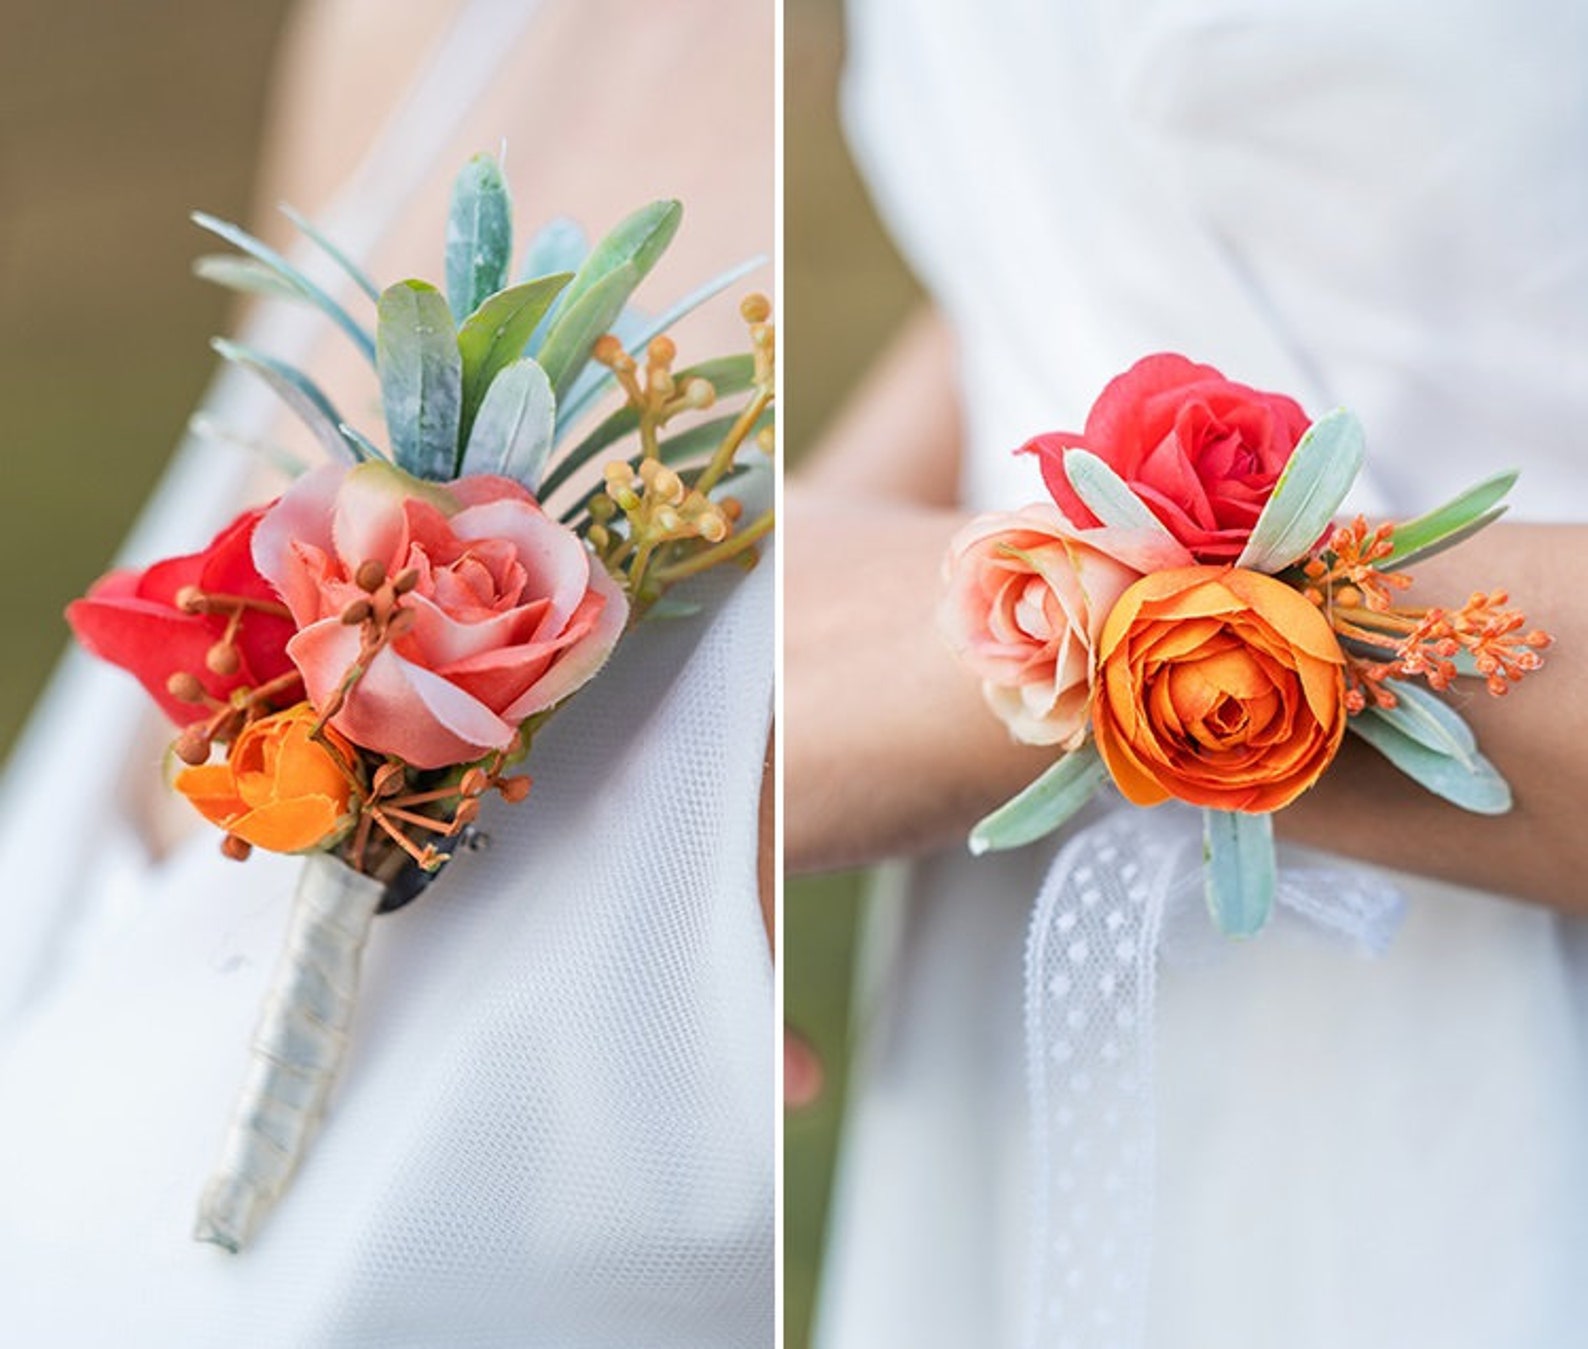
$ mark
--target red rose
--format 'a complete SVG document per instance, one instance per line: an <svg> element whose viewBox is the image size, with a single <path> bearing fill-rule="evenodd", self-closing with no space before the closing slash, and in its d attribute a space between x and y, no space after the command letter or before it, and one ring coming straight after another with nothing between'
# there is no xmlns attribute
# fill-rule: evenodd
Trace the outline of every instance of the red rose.
<svg viewBox="0 0 1588 1349"><path fill-rule="evenodd" d="M1200 563L1229 563L1238 558L1284 466L1310 422L1298 404L1286 396L1258 391L1226 379L1218 370L1169 353L1147 356L1107 385L1088 414L1084 434L1060 432L1038 435L1021 449L1039 455L1046 487L1071 523L1084 529L1101 523L1073 491L1064 469L1065 449L1083 447L1107 462Z"/></svg>
<svg viewBox="0 0 1588 1349"><path fill-rule="evenodd" d="M156 563L145 571L117 571L100 578L85 597L67 606L66 617L79 641L92 654L132 673L173 721L183 726L210 714L205 704L180 700L167 686L174 674L192 674L211 698L224 699L237 688L260 686L295 669L284 649L296 630L275 589L256 571L251 554L252 535L264 509L245 512L218 534L205 551ZM281 706L301 697L301 690L284 693ZM208 597L196 613L195 593Z"/></svg>

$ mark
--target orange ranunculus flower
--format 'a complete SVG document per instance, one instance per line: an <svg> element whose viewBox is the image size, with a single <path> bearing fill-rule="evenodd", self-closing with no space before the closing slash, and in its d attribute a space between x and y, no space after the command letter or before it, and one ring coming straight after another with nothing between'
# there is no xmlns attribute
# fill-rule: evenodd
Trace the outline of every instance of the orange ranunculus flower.
<svg viewBox="0 0 1588 1349"><path fill-rule="evenodd" d="M318 715L307 702L252 722L237 736L226 762L187 768L178 775L174 785L207 819L250 844L275 852L303 852L324 842L346 823L352 787L326 747L309 737ZM355 752L344 738L328 728L327 736L352 762Z"/></svg>
<svg viewBox="0 0 1588 1349"><path fill-rule="evenodd" d="M1284 806L1313 784L1337 752L1346 726L1344 659L1326 618L1296 590L1265 574L1204 564L1145 575L1124 593L1109 615L1099 645L1100 668L1093 718L1097 746L1120 791L1136 805L1155 805L1170 797L1217 809L1264 813Z"/></svg>

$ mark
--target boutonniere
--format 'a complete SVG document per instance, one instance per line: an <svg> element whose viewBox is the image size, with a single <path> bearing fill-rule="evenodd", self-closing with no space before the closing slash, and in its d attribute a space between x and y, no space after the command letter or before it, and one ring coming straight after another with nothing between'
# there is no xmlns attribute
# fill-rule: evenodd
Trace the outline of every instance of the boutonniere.
<svg viewBox="0 0 1588 1349"><path fill-rule="evenodd" d="M1498 696L1541 665L1549 634L1529 626L1502 590L1476 593L1454 607L1425 607L1404 602L1413 566L1495 521L1518 474L1499 473L1425 515L1397 523L1334 519L1365 462L1365 433L1355 416L1341 409L1312 422L1290 397L1249 389L1177 354L1148 356L1104 388L1081 433L1039 434L1021 449L1038 457L1052 502L974 520L951 544L940 624L965 663L981 678L986 701L1017 739L1061 752L1038 780L976 826L969 841L975 853L1025 844L1058 829L1108 780L1138 807L1178 800L1203 809L1207 900L1216 924L1226 935L1254 936L1267 922L1277 889L1272 817L1318 781L1349 731L1425 788L1469 811L1496 815L1510 809L1510 790L1444 692L1469 679Z"/></svg>
<svg viewBox="0 0 1588 1349"><path fill-rule="evenodd" d="M241 251L200 261L200 274L234 287L316 304L373 363L384 413L385 445L346 422L308 374L261 352L217 339L216 349L269 383L312 431L326 455L272 502L244 512L200 552L105 576L67 614L85 648L134 674L179 730L173 745L173 786L222 833L222 850L241 861L255 848L304 856L284 953L255 1036L248 1075L199 1210L196 1237L239 1251L284 1192L323 1113L346 1049L362 951L375 915L411 901L478 839L476 820L486 795L524 801L535 733L590 680L641 618L691 610L667 594L674 585L720 564L752 565L774 515L747 513L736 482L773 453L774 332L764 296L744 299L747 351L682 367L667 329L760 262L734 268L652 317L628 303L680 226L680 203L659 201L632 214L591 248L571 221L555 221L530 241L515 282L509 192L497 161L480 155L456 179L447 229L444 290L417 279L380 288L305 219L288 214L341 267L373 316L372 331L327 291L247 232L204 215L194 219ZM620 397L603 418L593 417L615 388Z"/></svg>

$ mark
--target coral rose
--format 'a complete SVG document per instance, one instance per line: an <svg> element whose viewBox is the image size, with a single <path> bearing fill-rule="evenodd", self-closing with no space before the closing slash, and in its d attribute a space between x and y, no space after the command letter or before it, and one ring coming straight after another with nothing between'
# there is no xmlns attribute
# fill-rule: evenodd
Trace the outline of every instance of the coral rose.
<svg viewBox="0 0 1588 1349"><path fill-rule="evenodd" d="M399 601L413 616L407 629L379 649L331 722L355 744L426 769L467 762L511 744L522 721L567 697L596 673L621 635L629 608L621 590L576 534L546 515L528 492L508 479L480 474L443 485L418 480L380 461L349 468L329 465L303 476L267 515L255 533L254 556L260 571L276 585L301 629L287 646L315 706L326 707L360 657L363 631L341 615L365 595L356 578L372 563L389 577L412 570L417 582Z"/></svg>
<svg viewBox="0 0 1588 1349"><path fill-rule="evenodd" d="M1053 506L1032 506L1018 512L983 516L967 524L953 540L944 565L948 589L939 611L939 625L962 660L981 678L986 701L1019 741L1074 749L1087 734L1094 647L1110 609L1140 573L1164 562L1153 539L1118 530L1077 531L1069 527Z"/></svg>
<svg viewBox="0 0 1588 1349"><path fill-rule="evenodd" d="M260 686L294 669L285 649L295 626L279 612L279 597L254 567L251 554L252 537L263 510L246 511L219 533L204 551L159 562L143 571L124 570L106 574L82 598L69 605L65 614L79 642L92 654L132 673L172 720L182 726L211 714L203 702L185 702L172 695L167 684L175 674L191 674L211 697L222 700L238 688ZM230 643L224 642L233 610L217 606L197 613L178 607L178 595L192 587L213 596L257 602L268 608L243 608ZM236 655L236 667L225 674L211 668L208 659L213 648L224 643Z"/></svg>
<svg viewBox="0 0 1588 1349"><path fill-rule="evenodd" d="M1196 565L1146 576L1128 588L1106 620L1098 651L1099 673L1092 721L1098 749L1121 792L1136 805L1154 805L1171 796L1203 807L1266 813L1286 805L1315 781L1337 752L1345 727L1343 655L1324 615L1295 590L1270 576L1239 569Z"/></svg>
<svg viewBox="0 0 1588 1349"><path fill-rule="evenodd" d="M1068 519L1079 528L1100 523L1071 487L1062 461L1066 448L1084 447L1108 463L1199 562L1233 562L1239 555L1291 454L1310 423L1299 404L1282 395L1257 391L1227 379L1217 370L1174 354L1157 354L1142 359L1106 386L1087 416L1084 434L1054 432L1034 437L1021 450L1039 455L1045 484Z"/></svg>
<svg viewBox="0 0 1588 1349"><path fill-rule="evenodd" d="M299 852L314 849L342 831L348 823L351 786L329 750L310 736L318 716L310 705L301 702L288 710L250 722L234 741L226 762L188 768L178 774L174 785L208 820L251 844L275 852ZM354 754L347 742L328 728L326 735L350 763Z"/></svg>

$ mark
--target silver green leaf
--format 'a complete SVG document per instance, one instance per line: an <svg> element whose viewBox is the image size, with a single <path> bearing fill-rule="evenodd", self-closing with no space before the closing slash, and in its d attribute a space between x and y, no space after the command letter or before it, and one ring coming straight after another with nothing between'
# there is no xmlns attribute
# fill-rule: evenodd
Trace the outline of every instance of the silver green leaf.
<svg viewBox="0 0 1588 1349"><path fill-rule="evenodd" d="M397 465L415 476L440 481L451 480L456 474L462 391L462 362L450 312L440 292L423 281L411 280L394 284L383 292L378 305L377 364L388 435Z"/></svg>
<svg viewBox="0 0 1588 1349"><path fill-rule="evenodd" d="M1074 491L1104 526L1155 533L1172 538L1170 532L1111 466L1094 453L1079 447L1068 449L1064 455L1064 471Z"/></svg>
<svg viewBox="0 0 1588 1349"><path fill-rule="evenodd" d="M633 265L641 278L647 275L673 238L681 221L682 205L674 200L660 200L642 207L621 221L594 247L581 265L569 290L566 303L570 308L610 273L626 265Z"/></svg>
<svg viewBox="0 0 1588 1349"><path fill-rule="evenodd" d="M581 226L569 218L556 218L542 228L528 246L519 280L530 280L553 273L576 272L589 254L589 242ZM561 311L563 297L559 296L530 337L525 354L537 355L549 330Z"/></svg>
<svg viewBox="0 0 1588 1349"><path fill-rule="evenodd" d="M346 422L339 423L338 429L362 459L390 461L388 455L368 437Z"/></svg>
<svg viewBox="0 0 1588 1349"><path fill-rule="evenodd" d="M530 336L572 277L564 273L539 278L490 295L463 321L456 340L463 364L461 435L467 440L477 410L498 373L522 358Z"/></svg>
<svg viewBox="0 0 1588 1349"><path fill-rule="evenodd" d="M632 263L627 263L608 274L576 301L568 301L550 329L536 357L552 380L559 399L566 393L588 361L591 349L597 339L610 330L627 297L639 282L641 276Z"/></svg>
<svg viewBox="0 0 1588 1349"><path fill-rule="evenodd" d="M471 158L454 181L446 232L445 255L446 291L452 314L459 320L475 311L490 296L506 287L512 248L512 210L506 181L496 157L481 153Z"/></svg>
<svg viewBox="0 0 1588 1349"><path fill-rule="evenodd" d="M249 370L267 383L309 428L326 451L335 460L355 460L364 457L361 449L342 435L340 429L341 417L322 391L303 373L271 356L246 346L219 337L211 339L211 346L223 357Z"/></svg>
<svg viewBox="0 0 1588 1349"><path fill-rule="evenodd" d="M533 359L525 358L503 369L490 384L470 432L462 463L462 474L498 474L515 479L532 492L538 491L540 477L551 448L556 417L554 395L545 373Z"/></svg>
<svg viewBox="0 0 1588 1349"><path fill-rule="evenodd" d="M1239 567L1272 575L1305 556L1328 528L1355 481L1365 457L1365 437L1359 420L1347 410L1335 409L1312 424L1296 446L1235 565Z"/></svg>
<svg viewBox="0 0 1588 1349"><path fill-rule="evenodd" d="M1500 503L1518 479L1518 471L1509 470L1486 479L1434 510L1397 525L1391 538L1392 552L1376 565L1389 569L1406 566L1469 537L1504 513Z"/></svg>
<svg viewBox="0 0 1588 1349"><path fill-rule="evenodd" d="M1107 778L1107 771L1094 745L1089 743L1059 759L1017 795L982 819L969 834L968 846L973 856L1016 847L1035 841L1060 827L1083 807Z"/></svg>
<svg viewBox="0 0 1588 1349"><path fill-rule="evenodd" d="M1379 716L1400 731L1431 750L1456 760L1469 768L1475 767L1479 754L1476 738L1462 717L1436 694L1417 684L1402 680L1390 680L1383 687L1396 695L1397 703L1393 708L1374 707Z"/></svg>
<svg viewBox="0 0 1588 1349"><path fill-rule="evenodd" d="M558 217L550 221L537 232L528 245L521 269L520 280L532 280L551 273L576 271L588 255L590 245L583 229L576 221L566 217Z"/></svg>
<svg viewBox="0 0 1588 1349"><path fill-rule="evenodd" d="M1397 768L1432 793L1470 812L1487 815L1506 814L1512 807L1512 794L1506 781L1483 755L1474 749L1469 756L1457 757L1439 752L1404 731L1376 709L1370 707L1350 718L1349 728L1391 762Z"/></svg>
<svg viewBox="0 0 1588 1349"><path fill-rule="evenodd" d="M207 254L194 259L190 269L199 278L240 293L259 295L274 299L287 299L301 303L306 302L301 290L282 278L275 270L252 258L233 254Z"/></svg>
<svg viewBox="0 0 1588 1349"><path fill-rule="evenodd" d="M375 360L375 341L365 329L355 321L337 301L284 257L236 225L201 212L193 212L190 218L201 227L220 237L274 271L306 300L320 308L354 343L367 359Z"/></svg>
<svg viewBox="0 0 1588 1349"><path fill-rule="evenodd" d="M1277 885L1277 870L1271 814L1204 810L1204 829L1207 903L1215 925L1222 934L1232 937L1253 937L1264 927L1272 911Z"/></svg>
<svg viewBox="0 0 1588 1349"><path fill-rule="evenodd" d="M653 202L630 215L601 240L585 259L565 293L558 316L550 326L538 356L560 398L564 397L584 366L595 339L610 330L626 302L671 241L679 225L683 209L677 201Z"/></svg>
<svg viewBox="0 0 1588 1349"><path fill-rule="evenodd" d="M757 255L723 272L685 295L654 319L643 321L632 336L626 337L625 344L631 354L638 353L654 338L661 335L701 306L765 263L764 256ZM575 395L562 412L562 424L565 429L571 428L588 408L615 381L611 371L604 371L587 387L574 391Z"/></svg>
<svg viewBox="0 0 1588 1349"><path fill-rule="evenodd" d="M295 478L308 471L311 465L287 448L267 439L250 437L202 412L196 412L189 418L188 429L189 433L211 443L245 451L256 456L286 476Z"/></svg>
<svg viewBox="0 0 1588 1349"><path fill-rule="evenodd" d="M280 203L278 209L308 238L314 243L339 267L350 280L372 300L378 302L380 290L376 283L358 264L307 218L287 203Z"/></svg>

